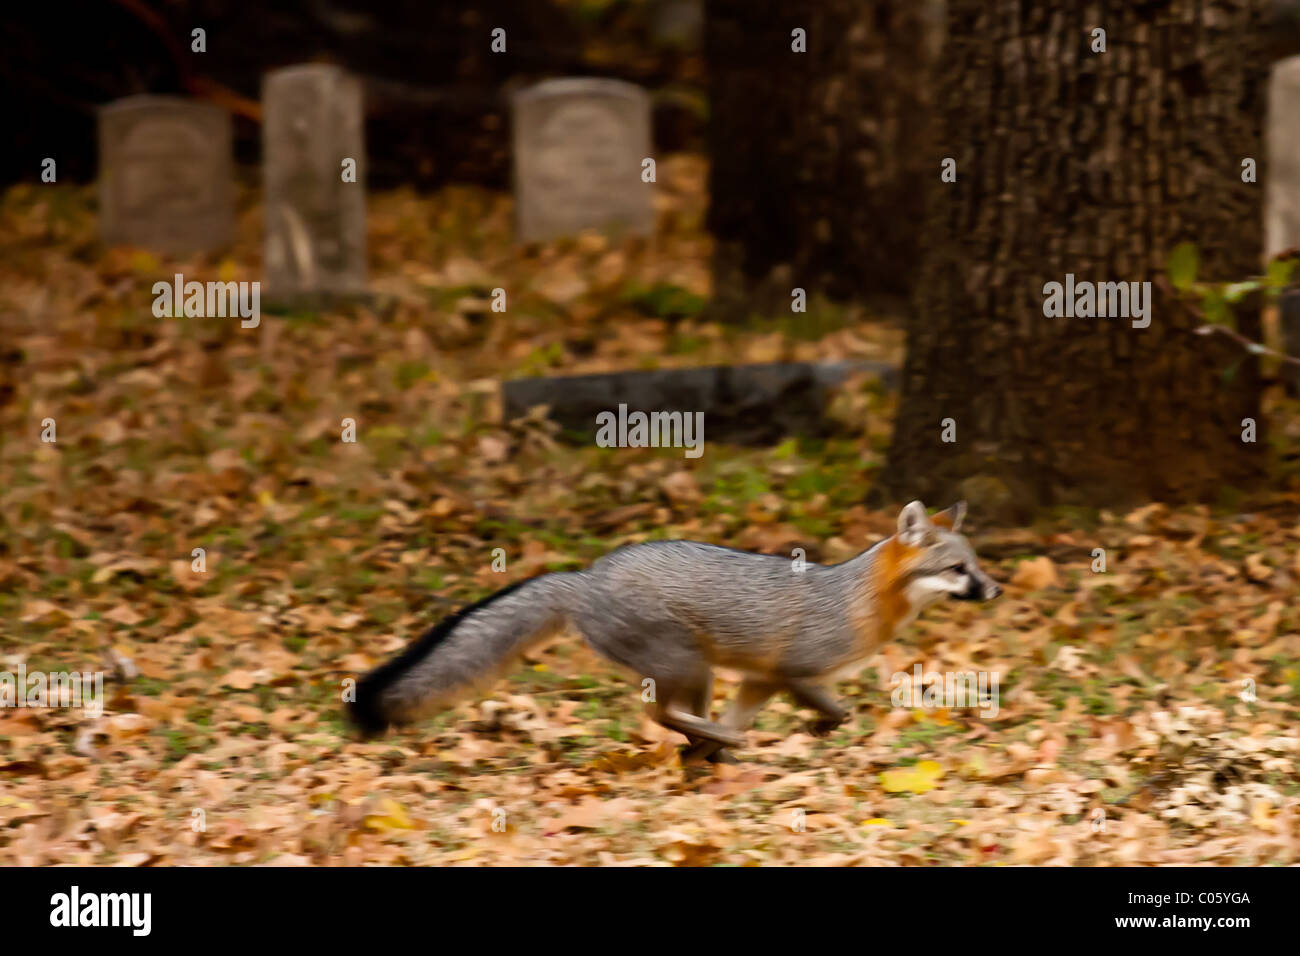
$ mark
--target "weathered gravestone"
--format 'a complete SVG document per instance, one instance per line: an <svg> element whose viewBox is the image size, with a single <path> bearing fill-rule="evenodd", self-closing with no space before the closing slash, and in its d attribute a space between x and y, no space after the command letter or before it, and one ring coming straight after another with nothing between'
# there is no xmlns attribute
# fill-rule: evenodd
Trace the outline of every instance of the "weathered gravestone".
<svg viewBox="0 0 1300 956"><path fill-rule="evenodd" d="M1285 250L1300 248L1300 55L1277 62L1272 68L1269 93L1269 112L1267 126L1267 148L1265 220L1265 257L1267 261ZM1292 276L1296 283L1281 299L1279 311L1285 349L1290 354L1300 356L1300 276ZM1300 367L1288 363L1285 372L1293 390L1300 390Z"/></svg>
<svg viewBox="0 0 1300 956"><path fill-rule="evenodd" d="M230 115L216 106L173 97L142 95L121 99L100 109L98 118L100 167L99 190L101 236L106 243L138 245L169 254L184 254L219 249L232 240L234 223L231 130Z"/></svg>
<svg viewBox="0 0 1300 956"><path fill-rule="evenodd" d="M649 95L634 85L617 80L576 78L545 81L514 95L512 106L517 233L521 242L544 240L592 228L643 235L653 232L652 185L642 181L642 161L651 157Z"/></svg>
<svg viewBox="0 0 1300 956"><path fill-rule="evenodd" d="M1265 224L1265 257L1269 260L1283 250L1300 247L1300 56L1280 61L1273 66L1270 82L1267 139L1268 144Z"/></svg>
<svg viewBox="0 0 1300 956"><path fill-rule="evenodd" d="M263 80L264 121L265 257L265 296L278 301L308 300L362 294L366 286L363 101L359 80L330 65L303 65L272 71ZM355 170L355 181L345 181L349 166Z"/></svg>

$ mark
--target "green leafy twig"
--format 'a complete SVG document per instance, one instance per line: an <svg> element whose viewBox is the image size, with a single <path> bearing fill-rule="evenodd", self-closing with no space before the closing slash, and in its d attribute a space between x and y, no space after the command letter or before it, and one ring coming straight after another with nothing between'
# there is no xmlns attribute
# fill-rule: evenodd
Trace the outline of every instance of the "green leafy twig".
<svg viewBox="0 0 1300 956"><path fill-rule="evenodd" d="M1278 351L1248 338L1242 335L1235 330L1223 325L1207 324L1194 329L1195 334L1206 335L1217 333L1226 335L1241 344L1249 353L1267 355L1289 363L1300 365L1300 358Z"/></svg>
<svg viewBox="0 0 1300 956"><path fill-rule="evenodd" d="M1197 248L1192 242L1183 242L1171 251L1167 266L1169 280L1176 290L1200 296L1206 323L1193 331L1203 336L1220 332L1239 343L1251 354L1265 355L1300 366L1300 358L1281 352L1249 338L1237 331L1230 305L1255 292L1262 292L1271 301L1277 300L1289 284L1297 259L1289 255L1275 257L1268 265L1266 275L1231 283L1196 282L1196 276L1199 266Z"/></svg>

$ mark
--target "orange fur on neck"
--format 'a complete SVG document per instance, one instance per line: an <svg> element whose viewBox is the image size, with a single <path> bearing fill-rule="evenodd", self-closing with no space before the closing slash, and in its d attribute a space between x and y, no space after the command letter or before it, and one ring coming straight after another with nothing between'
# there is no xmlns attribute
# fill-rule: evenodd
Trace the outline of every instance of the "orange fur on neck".
<svg viewBox="0 0 1300 956"><path fill-rule="evenodd" d="M864 651L868 653L891 639L898 625L908 618L912 609L903 589L907 571L920 555L920 549L906 545L896 535L883 542L868 573L869 577L860 591L855 610Z"/></svg>

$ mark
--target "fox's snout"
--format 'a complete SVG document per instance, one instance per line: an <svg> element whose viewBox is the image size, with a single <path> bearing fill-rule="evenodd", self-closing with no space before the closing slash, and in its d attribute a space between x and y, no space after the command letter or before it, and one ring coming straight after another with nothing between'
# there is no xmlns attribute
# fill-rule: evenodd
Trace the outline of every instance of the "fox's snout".
<svg viewBox="0 0 1300 956"><path fill-rule="evenodd" d="M969 584L965 591L954 595L957 599L971 601L991 600L998 597L1002 592L1001 587L992 579L980 572L980 573L970 575Z"/></svg>
<svg viewBox="0 0 1300 956"><path fill-rule="evenodd" d="M977 592L974 599L979 600L991 600L998 597L1002 593L1002 589L991 577L979 570L977 574L972 580L973 590Z"/></svg>

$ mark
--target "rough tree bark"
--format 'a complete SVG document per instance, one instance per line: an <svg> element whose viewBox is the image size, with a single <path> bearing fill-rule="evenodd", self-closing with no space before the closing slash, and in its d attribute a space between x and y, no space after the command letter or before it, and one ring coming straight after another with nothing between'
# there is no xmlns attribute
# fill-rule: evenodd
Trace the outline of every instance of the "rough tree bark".
<svg viewBox="0 0 1300 956"><path fill-rule="evenodd" d="M1071 0L950 0L947 41L937 95L938 120L923 264L909 337L900 408L882 489L897 498L921 497L938 504L963 493L1016 515L1050 502L1113 506L1140 498L1213 500L1226 486L1246 486L1259 474L1265 442L1243 443L1243 418L1260 422L1257 363L1225 338L1192 335L1197 318L1162 282L1170 249L1185 239L1198 245L1204 279L1240 279L1261 269L1261 185L1241 181L1243 158L1261 159L1267 57L1261 53L1264 0L1146 0L1136 3L1081 3ZM1153 281L1150 327L1139 330L1121 318L1046 318L1043 285L1071 274L1082 281ZM940 183L940 159L957 159L957 182ZM1092 53L1092 30L1106 29L1107 52ZM1257 339L1257 314L1240 316L1241 329ZM955 422L956 443L944 443L942 421Z"/></svg>
<svg viewBox="0 0 1300 956"><path fill-rule="evenodd" d="M789 307L792 284L839 299L906 294L915 275L921 211L923 121L928 109L928 74L942 26L934 0L826 0L804 5L781 0L707 0L704 51L709 73L710 229L718 239L714 277L721 311ZM806 31L807 53L792 51L792 30Z"/></svg>

